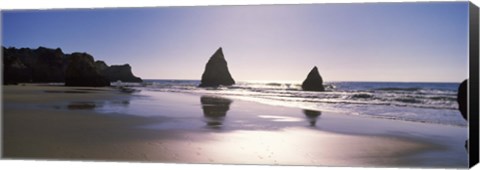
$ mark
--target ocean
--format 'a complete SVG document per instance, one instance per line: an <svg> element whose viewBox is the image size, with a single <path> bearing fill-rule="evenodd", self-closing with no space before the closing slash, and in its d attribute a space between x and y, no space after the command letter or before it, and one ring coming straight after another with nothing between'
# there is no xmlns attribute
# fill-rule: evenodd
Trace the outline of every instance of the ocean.
<svg viewBox="0 0 480 170"><path fill-rule="evenodd" d="M458 105L456 101L457 89L460 83L417 83L395 82L325 82L326 92L317 92L301 91L301 83L287 82L257 82L253 81L243 82L237 82L234 86L214 88L202 88L196 87L200 84L200 80L146 80L141 84L134 85L139 89L154 92L164 92L187 93L202 95L215 95L278 106L282 106L313 110L332 113L383 119L388 119L458 126L467 126L467 122L463 119L458 110Z"/></svg>

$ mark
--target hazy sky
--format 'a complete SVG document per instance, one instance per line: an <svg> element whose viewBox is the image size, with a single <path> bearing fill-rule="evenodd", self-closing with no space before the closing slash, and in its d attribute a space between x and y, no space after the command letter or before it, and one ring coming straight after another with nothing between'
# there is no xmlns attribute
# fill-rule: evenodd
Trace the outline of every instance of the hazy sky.
<svg viewBox="0 0 480 170"><path fill-rule="evenodd" d="M35 48L42 46L53 48L60 47L65 53L78 52L86 52L91 54L98 60L105 60L109 65L129 63L133 68L134 74L145 79L200 79L209 58L218 48L222 46L231 74L235 80L278 80L303 81L312 67L316 65L325 81L414 81L459 82L466 78L468 73L468 2L455 2L453 3L387 3L249 6L178 7L60 10L2 11L2 45L6 46Z"/></svg>

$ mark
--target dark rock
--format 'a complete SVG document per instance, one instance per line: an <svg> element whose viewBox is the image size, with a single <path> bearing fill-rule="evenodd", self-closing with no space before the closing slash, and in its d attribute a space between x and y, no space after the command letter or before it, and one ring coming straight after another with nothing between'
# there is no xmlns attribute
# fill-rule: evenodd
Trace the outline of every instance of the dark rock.
<svg viewBox="0 0 480 170"><path fill-rule="evenodd" d="M98 60L96 61L95 62L95 68L101 73L107 69L108 67L108 66L104 61Z"/></svg>
<svg viewBox="0 0 480 170"><path fill-rule="evenodd" d="M468 89L468 79L465 79L459 86L457 96L457 101L459 106L459 110L463 118L468 121ZM468 145L468 139L467 139L464 144L464 146L467 152L469 152Z"/></svg>
<svg viewBox="0 0 480 170"><path fill-rule="evenodd" d="M306 91L325 91L322 78L319 73L317 67L315 66L310 72L307 77L302 84L302 89Z"/></svg>
<svg viewBox="0 0 480 170"><path fill-rule="evenodd" d="M40 47L33 52L37 55L37 60L31 68L33 69L32 74L32 81L37 82L63 82L65 77L64 72L66 68L66 64L64 60L64 54L60 48L54 49L49 49L44 47Z"/></svg>
<svg viewBox="0 0 480 170"><path fill-rule="evenodd" d="M459 110L464 119L467 120L467 113L468 109L467 102L467 93L468 79L466 79L459 85L457 97L457 101L459 105Z"/></svg>
<svg viewBox="0 0 480 170"><path fill-rule="evenodd" d="M66 66L63 53L60 48L55 49L51 49L43 47L40 47L34 50L26 48L17 49L13 48L3 48L4 64L4 68L6 68L6 72L4 72L5 80L5 84L11 81L15 81L19 83L26 82L64 82L64 73Z"/></svg>
<svg viewBox="0 0 480 170"><path fill-rule="evenodd" d="M10 84L17 84L23 82L27 82L31 80L31 71L20 59L17 55L12 54L12 51L3 47L2 46L3 56L3 84L7 85Z"/></svg>
<svg viewBox="0 0 480 170"><path fill-rule="evenodd" d="M221 85L226 86L232 85L236 83L235 82L231 76L228 69L226 60L225 60L222 48L219 48L211 57L207 63L205 69L205 70L202 76L200 87L217 87Z"/></svg>
<svg viewBox="0 0 480 170"><path fill-rule="evenodd" d="M110 81L99 73L94 64L94 61L92 56L86 53L73 53L70 57L70 63L67 68L65 74L66 74L65 79L65 86L84 86L97 87L110 86Z"/></svg>
<svg viewBox="0 0 480 170"><path fill-rule="evenodd" d="M60 48L54 49L40 47L36 49L22 48L18 49L14 48L6 48L2 46L3 56L3 66L4 70L3 74L4 80L4 84L28 83L65 82L66 70L72 60L72 55L68 54L64 54ZM94 65L98 72L107 76L109 76L109 80L115 81L119 80L129 82L141 82L141 78L139 78L132 75L130 65L116 66L109 72L110 67L103 61L98 61L94 63Z"/></svg>
<svg viewBox="0 0 480 170"><path fill-rule="evenodd" d="M126 64L122 65L113 65L109 67L107 66L106 68L102 69L100 69L100 73L106 77L109 81L113 82L117 81L128 82L142 82L142 79L133 75L131 67L129 64ZM102 67L102 68L106 66L106 64L104 65L100 63L99 63L97 67L97 68Z"/></svg>

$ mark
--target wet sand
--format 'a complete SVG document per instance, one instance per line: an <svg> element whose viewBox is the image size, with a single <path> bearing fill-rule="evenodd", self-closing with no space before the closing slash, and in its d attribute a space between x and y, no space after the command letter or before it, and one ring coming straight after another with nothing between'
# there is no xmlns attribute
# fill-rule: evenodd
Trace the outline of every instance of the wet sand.
<svg viewBox="0 0 480 170"><path fill-rule="evenodd" d="M270 164L283 165L350 166L389 167L434 167L467 168L467 154L463 146L467 136L467 128L460 127L358 117L327 113L319 111L273 106L217 96L201 96L190 94L143 91L139 93L127 94L112 88L85 88L42 86L3 86L3 154L4 158L21 159L91 160L180 163Z"/></svg>

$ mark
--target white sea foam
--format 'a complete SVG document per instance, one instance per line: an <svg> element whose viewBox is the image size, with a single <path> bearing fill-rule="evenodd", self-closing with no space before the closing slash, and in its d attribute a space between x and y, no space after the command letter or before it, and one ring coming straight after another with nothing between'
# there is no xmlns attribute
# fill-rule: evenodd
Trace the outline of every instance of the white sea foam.
<svg viewBox="0 0 480 170"><path fill-rule="evenodd" d="M207 88L201 88L197 87L200 82L193 80L147 80L143 85L144 90L201 94L218 95L273 105L293 107L360 116L421 122L443 124L461 126L466 126L466 122L460 115L457 108L456 96L458 83L403 83L381 82L325 82L326 92L314 92L302 91L299 83L255 82L239 82L231 87Z"/></svg>

